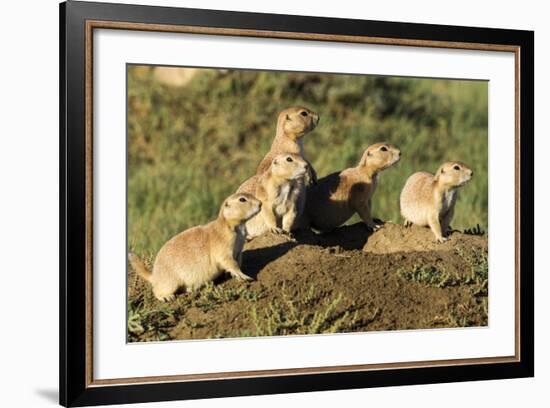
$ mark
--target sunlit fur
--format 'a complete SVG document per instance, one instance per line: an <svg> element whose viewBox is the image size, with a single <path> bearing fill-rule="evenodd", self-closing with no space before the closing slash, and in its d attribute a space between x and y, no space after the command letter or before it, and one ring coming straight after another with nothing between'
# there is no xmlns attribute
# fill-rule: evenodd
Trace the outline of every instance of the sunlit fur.
<svg viewBox="0 0 550 408"><path fill-rule="evenodd" d="M265 156L260 163L257 169L256 174L260 175L266 171L270 166L275 156L279 154L289 153L298 154L307 161L304 154L303 141L303 136L312 131L317 125L319 121L319 115L305 107L298 106L285 109L278 115L276 134L269 152ZM316 175L314 169L308 161L309 166L307 178L312 181L316 181Z"/></svg>
<svg viewBox="0 0 550 408"><path fill-rule="evenodd" d="M253 238L269 231L276 233L289 233L296 226L296 222L304 208L299 204L304 202L306 192L303 178L308 168L308 163L298 154L279 154L273 159L271 165L263 174L254 176L240 186L238 192L252 192L262 203L261 212L246 223L248 237Z"/></svg>
<svg viewBox="0 0 550 408"><path fill-rule="evenodd" d="M433 233L437 242L446 242L458 194L457 188L462 186L470 180L473 174L472 170L462 162L447 162L440 166L435 175L427 172L417 172L409 177L400 195L400 209L406 225L412 224L420 226L429 226Z"/></svg>
<svg viewBox="0 0 550 408"><path fill-rule="evenodd" d="M398 162L400 158L400 150L389 143L376 143L366 149L358 165L329 175L318 180L318 184L308 188L307 193L306 218L308 223L314 228L321 231L329 231L343 224L357 212L368 228L374 230L379 227L374 223L371 212L371 200L377 185L378 174Z"/></svg>
<svg viewBox="0 0 550 408"><path fill-rule="evenodd" d="M217 219L205 225L194 227L184 231L170 239L160 250L155 260L152 272L148 271L142 261L137 255L129 253L129 261L136 272L151 283L154 295L160 300L171 300L179 288L183 287L190 291L198 288L206 283L215 279L225 271L240 280L251 280L240 270L243 245L245 241L245 223L259 212L261 208L261 202L249 194L240 193L231 195L222 204Z"/></svg>

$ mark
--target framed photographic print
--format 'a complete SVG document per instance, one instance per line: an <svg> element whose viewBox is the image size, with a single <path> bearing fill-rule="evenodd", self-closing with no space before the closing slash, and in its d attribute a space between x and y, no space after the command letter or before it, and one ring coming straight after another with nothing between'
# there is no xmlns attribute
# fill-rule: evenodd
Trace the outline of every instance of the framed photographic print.
<svg viewBox="0 0 550 408"><path fill-rule="evenodd" d="M534 33L524 31L67 1L60 6L60 147L61 151L60 402L66 406L78 406L522 377L534 376L533 266L533 151Z"/></svg>

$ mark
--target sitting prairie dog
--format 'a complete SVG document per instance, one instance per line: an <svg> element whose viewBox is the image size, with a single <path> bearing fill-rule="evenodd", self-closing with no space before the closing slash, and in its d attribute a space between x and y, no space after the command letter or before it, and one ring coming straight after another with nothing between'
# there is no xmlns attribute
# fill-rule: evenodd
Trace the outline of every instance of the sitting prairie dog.
<svg viewBox="0 0 550 408"><path fill-rule="evenodd" d="M420 226L429 226L433 233L436 241L440 243L446 241L449 227L454 213L454 208L458 194L457 189L467 183L473 175L473 171L463 162L446 162L439 167L435 175L427 172L417 172L409 177L400 195L400 209L406 226L413 224Z"/></svg>
<svg viewBox="0 0 550 408"><path fill-rule="evenodd" d="M240 270L242 259L242 251L245 240L245 222L257 214L261 208L261 202L249 194L240 193L229 196L222 205L217 219L205 225L192 227L178 234L165 243L156 256L152 272L148 271L140 258L133 253L129 253L128 258L132 266L137 273L152 284L153 292L156 298L162 301L173 300L176 292L180 287L185 287L189 291L196 289L208 282L217 278L222 272L226 271L239 280L252 280Z"/></svg>
<svg viewBox="0 0 550 408"><path fill-rule="evenodd" d="M392 166L400 160L401 151L389 143L377 143L368 147L363 154L359 164L355 167L336 172L318 180L318 185L310 186L307 190L306 219L310 226L321 231L329 231L343 224L357 212L369 229L375 230L379 227L374 223L371 213L371 200L377 185L378 173Z"/></svg>
<svg viewBox="0 0 550 408"><path fill-rule="evenodd" d="M303 136L314 129L317 125L319 121L319 115L305 107L297 106L284 109L278 116L276 134L269 152L264 156L257 169L256 174L260 175L266 171L270 166L275 156L279 154L290 153L299 155L308 162L304 155L303 140ZM317 178L314 169L308 161L309 168L307 176L309 180L315 183Z"/></svg>
<svg viewBox="0 0 550 408"><path fill-rule="evenodd" d="M294 227L303 207L299 204L305 200L305 185L302 180L309 166L301 156L296 154L280 154L275 156L269 168L261 175L256 175L244 182L236 192L252 192L262 203L261 212L246 223L247 237L251 239L269 231L276 233L290 233Z"/></svg>

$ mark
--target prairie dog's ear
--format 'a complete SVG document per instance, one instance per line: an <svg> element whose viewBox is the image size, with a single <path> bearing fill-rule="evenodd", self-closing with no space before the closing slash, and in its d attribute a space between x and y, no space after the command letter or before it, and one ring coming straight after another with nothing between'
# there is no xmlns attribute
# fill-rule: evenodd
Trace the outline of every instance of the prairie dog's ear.
<svg viewBox="0 0 550 408"><path fill-rule="evenodd" d="M287 121L291 120L290 116L288 115L290 114L286 114L286 119Z"/></svg>
<svg viewBox="0 0 550 408"><path fill-rule="evenodd" d="M224 207L228 208L229 206L230 208L230 205L228 201L226 201Z"/></svg>

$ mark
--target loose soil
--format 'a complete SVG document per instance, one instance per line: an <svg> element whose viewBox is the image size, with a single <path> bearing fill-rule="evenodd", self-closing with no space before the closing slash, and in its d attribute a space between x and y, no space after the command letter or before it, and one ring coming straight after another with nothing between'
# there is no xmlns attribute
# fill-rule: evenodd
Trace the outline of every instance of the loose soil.
<svg viewBox="0 0 550 408"><path fill-rule="evenodd" d="M197 292L179 294L174 302L163 304L154 299L149 285L128 268L129 341L141 341L341 332L420 329L487 325L488 300L486 270L487 236L454 232L446 243L436 244L429 229L403 226L387 223L377 232L371 233L361 224L341 227L330 233L300 232L293 241L286 236L267 234L245 244L242 271L255 279L252 283L244 283L225 277ZM485 279L482 270L485 264Z"/></svg>

